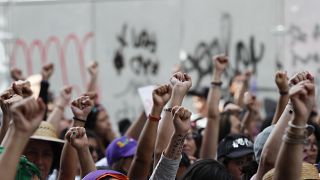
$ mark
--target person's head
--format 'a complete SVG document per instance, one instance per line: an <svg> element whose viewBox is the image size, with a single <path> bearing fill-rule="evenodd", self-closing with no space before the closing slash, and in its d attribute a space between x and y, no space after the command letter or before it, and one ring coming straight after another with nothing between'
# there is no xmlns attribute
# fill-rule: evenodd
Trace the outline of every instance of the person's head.
<svg viewBox="0 0 320 180"><path fill-rule="evenodd" d="M102 137L103 141L109 143L111 140L109 134L113 132L111 123L110 122L109 116L107 112L101 105L97 104L92 108L92 109L87 118L86 125L85 123L85 128L94 131L101 139Z"/></svg>
<svg viewBox="0 0 320 180"><path fill-rule="evenodd" d="M135 155L137 146L137 141L131 138L129 138L124 136L114 140L111 142L106 150L106 156L108 164L113 170L120 172L124 174L127 174L131 165L132 160L134 155Z"/></svg>
<svg viewBox="0 0 320 180"><path fill-rule="evenodd" d="M189 93L187 94L192 96L193 106L195 109L197 114L198 113L202 115L202 116L206 116L207 112L207 98L209 90L209 87L199 87L195 89L188 92Z"/></svg>
<svg viewBox="0 0 320 180"><path fill-rule="evenodd" d="M218 160L223 163L228 171L233 177L233 179L237 180L241 180L242 170L243 166L247 164L249 162L253 160L253 143L246 137L242 135L238 134L232 134L227 136L219 143L218 150Z"/></svg>
<svg viewBox="0 0 320 180"><path fill-rule="evenodd" d="M121 120L118 122L118 128L121 135L122 136L126 133L127 129L131 126L131 121L127 118L125 118Z"/></svg>
<svg viewBox="0 0 320 180"><path fill-rule="evenodd" d="M84 177L83 180L128 180L128 177L121 173L116 171L110 170L97 170L92 172L91 172Z"/></svg>
<svg viewBox="0 0 320 180"><path fill-rule="evenodd" d="M99 160L99 154L103 153L101 152L99 140L97 136L94 132L90 130L86 130L86 134L88 139L89 147L90 152L92 157L95 163L96 162Z"/></svg>
<svg viewBox="0 0 320 180"><path fill-rule="evenodd" d="M319 149L320 141L320 129L319 125L309 120L307 124L313 128L312 134L308 137L307 141L309 142L304 147L304 152L305 156L304 161L313 164L319 162L320 158L320 152L319 154L320 148ZM309 131L310 133L310 130Z"/></svg>
<svg viewBox="0 0 320 180"><path fill-rule="evenodd" d="M225 137L230 134L239 134L240 132L241 127L241 123L239 117L231 111L226 111L222 113L221 114L221 118L219 128L219 142Z"/></svg>
<svg viewBox="0 0 320 180"><path fill-rule="evenodd" d="M39 127L35 133L31 138L26 147L23 154L27 157L27 159L36 165L39 169L41 173L41 179L47 179L48 175L54 170L52 169L58 168L59 166L60 157L64 141L61 140L57 138L57 136L56 132L54 128L50 123L43 121L42 121Z"/></svg>
<svg viewBox="0 0 320 180"><path fill-rule="evenodd" d="M183 146L183 152L187 154L190 158L190 156L194 157L198 157L201 144L201 135L194 131L190 130L185 139Z"/></svg>
<svg viewBox="0 0 320 180"><path fill-rule="evenodd" d="M253 150L254 148L254 153L256 162L259 163L260 161L262 151L265 144L270 135L273 130L275 126L276 125L272 125L266 128L261 132L258 134L255 140Z"/></svg>
<svg viewBox="0 0 320 180"><path fill-rule="evenodd" d="M212 159L204 159L197 161L189 167L185 173L180 179L181 180L191 180L206 179L225 180L230 180L232 179L230 175L227 171L224 166L217 161Z"/></svg>

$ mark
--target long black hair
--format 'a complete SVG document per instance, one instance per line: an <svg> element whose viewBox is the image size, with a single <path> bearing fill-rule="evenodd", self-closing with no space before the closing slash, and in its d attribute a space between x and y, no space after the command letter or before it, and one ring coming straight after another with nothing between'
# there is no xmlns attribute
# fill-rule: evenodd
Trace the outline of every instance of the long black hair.
<svg viewBox="0 0 320 180"><path fill-rule="evenodd" d="M196 162L189 167L180 180L191 180L206 179L225 180L231 180L232 178L223 165L219 162L215 160L211 159L203 159Z"/></svg>

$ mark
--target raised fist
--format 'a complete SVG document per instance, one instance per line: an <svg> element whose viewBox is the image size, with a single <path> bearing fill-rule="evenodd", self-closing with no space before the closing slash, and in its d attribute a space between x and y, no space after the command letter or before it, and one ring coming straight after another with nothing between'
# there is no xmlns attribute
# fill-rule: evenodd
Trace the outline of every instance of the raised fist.
<svg viewBox="0 0 320 180"><path fill-rule="evenodd" d="M21 69L14 67L16 68L12 68L10 71L11 78L15 81L22 80L26 79L24 78L21 70Z"/></svg>
<svg viewBox="0 0 320 180"><path fill-rule="evenodd" d="M45 105L41 99L36 100L32 97L28 97L12 105L11 110L13 118L13 122L15 130L24 134L30 136L33 134L40 124L43 118L45 111Z"/></svg>
<svg viewBox="0 0 320 180"><path fill-rule="evenodd" d="M190 118L192 113L188 110L182 107L176 106L172 108L173 122L176 134L185 135L187 134L191 126L190 122Z"/></svg>
<svg viewBox="0 0 320 180"><path fill-rule="evenodd" d="M72 94L72 86L67 86L65 87L60 91L60 95L57 101L57 105L61 107L65 107L66 106L70 103Z"/></svg>
<svg viewBox="0 0 320 180"><path fill-rule="evenodd" d="M154 105L162 107L164 107L166 104L170 99L172 91L172 89L170 85L164 85L160 86L153 90L152 97L153 97L153 101Z"/></svg>
<svg viewBox="0 0 320 180"><path fill-rule="evenodd" d="M295 119L299 119L301 123L301 124L305 124L315 103L315 87L313 83L308 80L304 80L295 85L290 88L289 95L290 99L292 103L295 114Z"/></svg>
<svg viewBox="0 0 320 180"><path fill-rule="evenodd" d="M88 66L88 71L91 76L96 77L98 73L98 62L94 61Z"/></svg>
<svg viewBox="0 0 320 180"><path fill-rule="evenodd" d="M48 80L51 76L53 73L54 69L54 65L53 63L50 63L45 65L42 67L42 69L41 73L43 80Z"/></svg>
<svg viewBox="0 0 320 180"><path fill-rule="evenodd" d="M279 92L288 92L289 88L287 73L284 71L278 71L275 76L275 81L277 86L279 90Z"/></svg>
<svg viewBox="0 0 320 180"><path fill-rule="evenodd" d="M85 128L81 127L73 127L69 129L66 134L65 137L70 144L76 149L79 150L88 147L88 140L86 135L86 131Z"/></svg>
<svg viewBox="0 0 320 180"><path fill-rule="evenodd" d="M313 82L314 80L313 76L307 71L302 71L300 72L299 72L292 76L289 80L289 85L290 87L297 84L302 81L306 80L310 80L308 81Z"/></svg>
<svg viewBox="0 0 320 180"><path fill-rule="evenodd" d="M173 87L173 90L179 94L185 96L188 91L191 88L192 84L191 77L185 73L178 72L174 74L170 79L171 86Z"/></svg>
<svg viewBox="0 0 320 180"><path fill-rule="evenodd" d="M16 94L22 96L24 98L31 96L32 96L33 93L31 89L31 85L29 81L24 81L18 80L20 81L13 82L12 87L12 88Z"/></svg>
<svg viewBox="0 0 320 180"><path fill-rule="evenodd" d="M221 73L219 74L223 73L226 68L227 68L228 64L229 61L227 56L225 55L219 55L215 56L212 58L214 66L216 72Z"/></svg>
<svg viewBox="0 0 320 180"><path fill-rule="evenodd" d="M71 108L73 113L75 117L80 119L82 120L86 120L88 115L91 111L94 105L93 99L92 101L89 96L80 96L80 97L73 101L71 105Z"/></svg>

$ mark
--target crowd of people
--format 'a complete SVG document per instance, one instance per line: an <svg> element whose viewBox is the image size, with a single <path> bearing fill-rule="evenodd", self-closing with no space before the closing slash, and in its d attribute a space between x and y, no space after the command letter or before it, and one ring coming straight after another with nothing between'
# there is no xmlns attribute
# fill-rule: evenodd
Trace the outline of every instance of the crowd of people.
<svg viewBox="0 0 320 180"><path fill-rule="evenodd" d="M249 83L251 75L250 71L236 73L228 82L222 82L223 75L228 67L229 59L224 55L219 55L212 58L212 79L207 88L196 87L192 88L192 77L181 71L174 72L166 84L157 86L152 93L153 104L149 115L143 113L126 128L122 128L121 137L116 134L107 111L99 102L97 91L98 63L92 63L88 68L90 76L87 92L71 102L72 87L64 87L57 98L53 98L50 88L50 78L54 71L54 64L49 64L42 67L41 78L37 84L25 78L20 70L16 68L11 69L12 84L0 96L0 103L3 115L0 132L0 179L8 180L13 179L56 179L67 180L72 179L97 180L114 179L125 180L129 179L172 180L210 180L267 180L272 179L283 180L320 179L318 173L320 130L315 99L315 87L313 75L306 71L299 72L288 78L286 71L280 71L275 74L274 79L279 91L279 96L274 114L264 121L261 117L261 107L254 93L250 91ZM188 95L192 95L197 113L193 112L182 106L183 99ZM70 107L73 114L72 119L63 112ZM228 83L228 93L222 90L222 83Z"/></svg>

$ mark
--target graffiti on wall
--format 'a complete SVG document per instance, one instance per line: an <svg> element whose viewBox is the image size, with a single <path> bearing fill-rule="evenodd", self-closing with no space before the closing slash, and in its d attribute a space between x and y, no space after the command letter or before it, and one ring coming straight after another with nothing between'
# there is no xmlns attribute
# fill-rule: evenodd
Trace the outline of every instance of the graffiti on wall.
<svg viewBox="0 0 320 180"><path fill-rule="evenodd" d="M22 62L17 62L17 56L22 57L26 65L26 71L28 76L34 74L34 67L33 67L35 59L40 59L41 66L45 64L52 58L48 57L48 51L53 50L56 54L59 59L55 62L58 63L61 70L61 80L63 83L63 85L70 85L70 79L68 73L72 67L67 67L66 62L66 54L71 50L70 46L74 46L76 51L77 59L79 67L80 78L82 83L82 87L85 88L87 83L86 77L85 62L85 53L91 42L94 36L94 32L88 32L82 37L74 33L69 33L66 37L62 38L53 35L44 40L38 39L33 39L30 43L25 40L21 38L16 39L11 52L10 61L10 66L12 67L16 66ZM79 86L76 91L80 91Z"/></svg>
<svg viewBox="0 0 320 180"><path fill-rule="evenodd" d="M184 63L184 68L186 72L191 73L193 72L196 73L196 80L194 81L195 87L199 86L202 82L205 77L211 75L212 70L213 66L211 58L215 55L224 53L228 55L233 48L235 51L235 57L230 58L235 60L234 65L230 67L226 73L226 77L232 77L234 73L243 71L250 68L256 76L257 74L257 68L259 63L263 58L265 51L265 45L261 42L257 42L256 38L253 35L249 37L247 41L238 41L234 43L236 44L231 44L232 40L232 19L231 15L227 13L223 13L220 20L220 36L213 38L210 42L200 41L196 46L194 52L188 54L187 59Z"/></svg>

